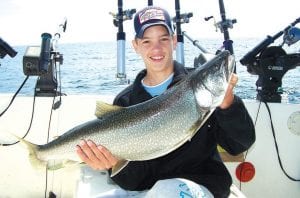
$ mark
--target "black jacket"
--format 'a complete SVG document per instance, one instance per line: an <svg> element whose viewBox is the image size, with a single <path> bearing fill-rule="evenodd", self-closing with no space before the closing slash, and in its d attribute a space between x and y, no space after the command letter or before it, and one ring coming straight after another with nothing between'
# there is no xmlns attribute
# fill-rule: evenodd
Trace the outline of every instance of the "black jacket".
<svg viewBox="0 0 300 198"><path fill-rule="evenodd" d="M222 161L217 150L217 144L221 145L229 153L235 155L247 150L251 146L255 140L255 131L252 120L247 111L242 101L239 97L235 96L234 102L228 109L224 110L217 108L207 121L191 140L187 142L182 146L174 151L164 156L152 160L144 161L132 161L119 173L111 178L121 187L128 190L143 190L151 188L157 180L172 178L185 178L193 181L206 187L212 192L215 197L227 197L230 192L230 187L232 183L232 179L228 171ZM142 70L137 76L133 84L122 91L114 100L114 105L125 106L129 106L143 102L152 98L144 89L141 84L141 80L146 74L146 70ZM172 83L168 86L171 87L186 76L189 71L180 64L174 61L174 77Z"/></svg>

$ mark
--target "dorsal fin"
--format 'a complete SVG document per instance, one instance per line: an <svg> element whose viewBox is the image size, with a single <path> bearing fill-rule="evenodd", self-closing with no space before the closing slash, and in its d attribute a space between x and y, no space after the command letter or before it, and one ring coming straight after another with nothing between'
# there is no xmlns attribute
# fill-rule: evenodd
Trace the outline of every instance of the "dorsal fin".
<svg viewBox="0 0 300 198"><path fill-rule="evenodd" d="M96 101L96 105L95 116L99 118L106 114L113 113L111 112L116 112L124 108L116 105L113 105L106 103L102 101Z"/></svg>

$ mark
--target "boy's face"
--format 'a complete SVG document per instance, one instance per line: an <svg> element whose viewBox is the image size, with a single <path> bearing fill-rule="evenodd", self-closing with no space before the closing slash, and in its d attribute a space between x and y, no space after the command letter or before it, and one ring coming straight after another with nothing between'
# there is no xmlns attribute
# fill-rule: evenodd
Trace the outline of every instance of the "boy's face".
<svg viewBox="0 0 300 198"><path fill-rule="evenodd" d="M167 30L164 26L160 25L156 25L148 28L145 31L142 39L136 38L138 39L133 40L133 46L136 52L141 55L148 71L158 72L163 71L167 69L172 69L173 61L173 51L176 45L176 36L170 36Z"/></svg>

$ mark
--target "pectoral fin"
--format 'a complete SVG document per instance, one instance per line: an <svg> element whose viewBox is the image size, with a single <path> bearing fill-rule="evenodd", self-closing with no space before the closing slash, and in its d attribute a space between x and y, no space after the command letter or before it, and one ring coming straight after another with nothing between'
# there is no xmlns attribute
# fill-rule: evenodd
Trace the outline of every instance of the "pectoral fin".
<svg viewBox="0 0 300 198"><path fill-rule="evenodd" d="M112 177L116 175L124 168L128 165L129 161L125 160L120 160L112 169L111 177Z"/></svg>
<svg viewBox="0 0 300 198"><path fill-rule="evenodd" d="M80 163L81 162L70 160L59 160L61 161L55 160L49 160L47 163L47 169L50 170L57 170L68 166L75 165L79 165Z"/></svg>

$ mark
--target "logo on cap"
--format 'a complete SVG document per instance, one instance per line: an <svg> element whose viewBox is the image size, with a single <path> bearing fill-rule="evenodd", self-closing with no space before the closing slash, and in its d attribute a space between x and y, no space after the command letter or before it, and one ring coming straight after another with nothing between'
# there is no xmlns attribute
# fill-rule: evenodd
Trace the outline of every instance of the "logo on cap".
<svg viewBox="0 0 300 198"><path fill-rule="evenodd" d="M160 20L165 21L165 18L163 10L152 8L154 9L150 9L146 10L143 12L139 14L139 20L141 24L147 22L147 21L155 19L156 20Z"/></svg>

